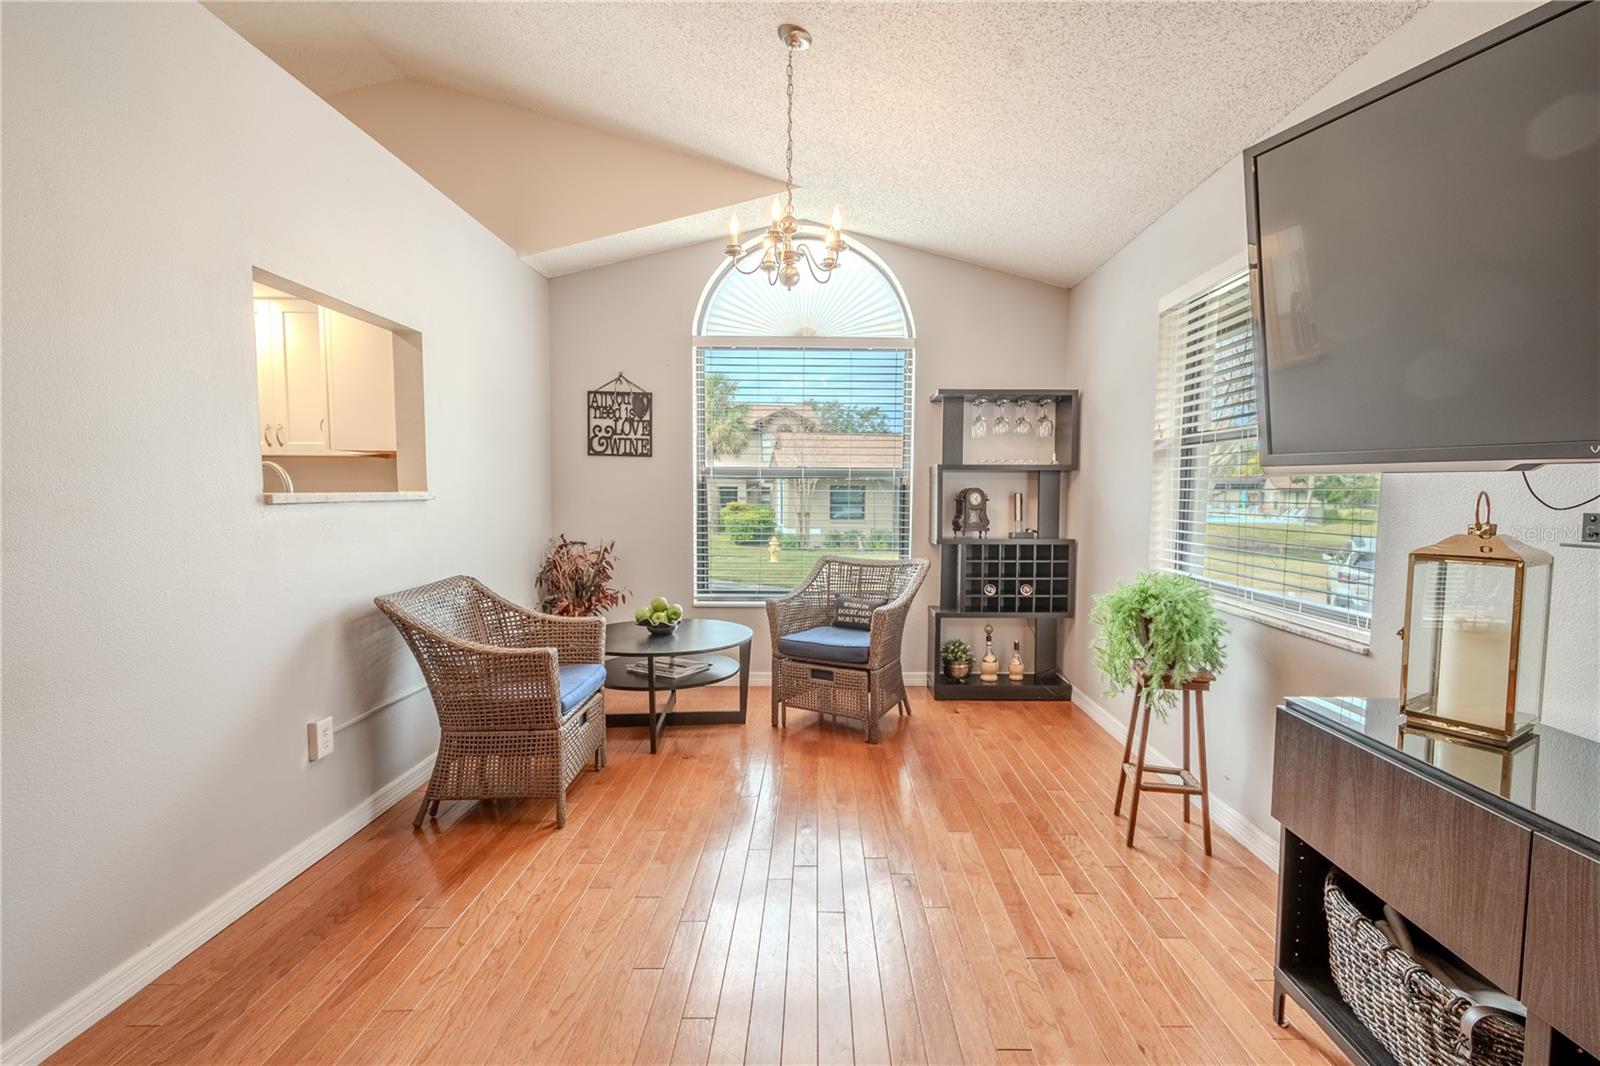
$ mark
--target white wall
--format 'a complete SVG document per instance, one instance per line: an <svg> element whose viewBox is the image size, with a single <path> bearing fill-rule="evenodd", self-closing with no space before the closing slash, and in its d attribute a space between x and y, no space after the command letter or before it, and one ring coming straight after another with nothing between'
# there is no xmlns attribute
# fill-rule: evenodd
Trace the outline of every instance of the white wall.
<svg viewBox="0 0 1600 1066"><path fill-rule="evenodd" d="M1159 299L1245 250L1242 165L1236 160L1197 188L1074 290L1068 344L1069 384L1084 390L1083 466L1070 487L1069 532L1080 540L1080 618L1065 636L1065 664L1080 693L1125 720L1127 695L1111 707L1092 665L1089 599L1148 566L1151 450ZM1384 476L1371 656L1363 656L1230 615L1229 665L1208 701L1210 772L1214 792L1262 830L1275 834L1269 811L1274 705L1286 694L1395 696L1398 690L1400 621L1407 551L1464 529L1478 488L1490 490L1503 531L1548 549L1577 537L1579 512L1549 513L1529 499L1518 476L1510 474L1397 474ZM1600 639L1600 551L1555 548L1557 589L1553 606L1546 711L1549 724L1593 737L1600 736ZM1287 126L1401 72L1528 9L1520 4L1433 3L1282 122ZM1532 476L1548 500L1566 504L1600 492L1600 466L1541 469ZM1175 719L1151 738L1169 755L1180 748Z"/></svg>
<svg viewBox="0 0 1600 1066"><path fill-rule="evenodd" d="M9 1053L24 1030L430 755L438 740L433 712L399 639L370 605L372 595L465 570L527 601L533 560L548 531L547 284L465 213L198 5L6 5L4 13L4 775L3 1028ZM260 502L250 268L256 265L421 331L423 335L431 502L265 508ZM399 696L399 701L340 734L331 759L307 763L304 723L328 714L341 723Z"/></svg>
<svg viewBox="0 0 1600 1066"><path fill-rule="evenodd" d="M712 241L551 280L551 421L554 489L553 528L570 536L617 542L622 584L645 598L659 594L688 605L692 598L692 461L691 324L702 291L722 257L722 242ZM901 282L915 321L914 437L912 467L913 553L928 557L926 468L938 460L940 441L939 408L927 399L940 386L1062 387L1069 295L1062 289L877 240L865 239ZM619 371L654 393L654 457L649 459L586 456L584 395ZM904 642L905 668L912 673L926 670L926 605L938 603L937 557L914 607ZM693 613L743 622L756 630L754 671L769 670L769 646L764 612L759 608L695 608ZM615 616L632 618L631 604Z"/></svg>

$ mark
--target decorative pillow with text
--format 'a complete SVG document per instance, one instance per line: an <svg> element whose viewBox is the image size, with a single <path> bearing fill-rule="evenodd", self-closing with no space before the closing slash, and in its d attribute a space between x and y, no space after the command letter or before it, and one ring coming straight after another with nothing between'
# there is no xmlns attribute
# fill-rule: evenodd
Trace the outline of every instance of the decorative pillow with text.
<svg viewBox="0 0 1600 1066"><path fill-rule="evenodd" d="M839 593L835 598L834 626L843 628L870 630L874 610L887 602L882 599Z"/></svg>

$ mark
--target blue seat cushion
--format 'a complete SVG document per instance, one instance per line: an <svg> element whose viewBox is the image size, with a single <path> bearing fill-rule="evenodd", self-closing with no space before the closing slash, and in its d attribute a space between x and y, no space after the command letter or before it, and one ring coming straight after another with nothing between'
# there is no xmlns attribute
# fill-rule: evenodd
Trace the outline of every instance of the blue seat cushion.
<svg viewBox="0 0 1600 1066"><path fill-rule="evenodd" d="M558 667L562 717L568 715L603 687L606 675L605 668L600 664L585 663Z"/></svg>
<svg viewBox="0 0 1600 1066"><path fill-rule="evenodd" d="M869 630L827 625L799 631L779 638L779 653L793 658L816 661L856 664L865 664L868 660L871 635Z"/></svg>

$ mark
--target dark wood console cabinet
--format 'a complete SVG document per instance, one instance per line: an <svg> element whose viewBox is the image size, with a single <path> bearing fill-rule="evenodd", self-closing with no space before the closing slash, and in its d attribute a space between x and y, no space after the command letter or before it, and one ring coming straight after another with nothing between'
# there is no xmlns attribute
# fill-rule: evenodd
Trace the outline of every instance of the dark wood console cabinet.
<svg viewBox="0 0 1600 1066"><path fill-rule="evenodd" d="M1330 866L1336 868L1394 907L1443 946L1528 1006L1527 1064L1541 1066L1600 1063L1600 743L1540 726L1525 744L1502 753L1402 729L1395 700L1291 698L1277 709L1272 814L1282 825L1275 969L1275 1012L1281 1023L1285 995L1300 1004L1355 1063L1392 1066L1394 1060L1341 1000L1329 970L1321 885Z"/></svg>

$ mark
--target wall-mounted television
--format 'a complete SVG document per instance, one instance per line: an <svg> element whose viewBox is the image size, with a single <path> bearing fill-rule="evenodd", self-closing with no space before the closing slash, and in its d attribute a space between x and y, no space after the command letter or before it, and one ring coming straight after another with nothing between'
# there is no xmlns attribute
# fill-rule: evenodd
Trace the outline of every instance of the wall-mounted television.
<svg viewBox="0 0 1600 1066"><path fill-rule="evenodd" d="M1498 469L1565 461L1600 461L1600 3L1550 3L1244 151L1262 461L1266 467L1303 469Z"/></svg>

